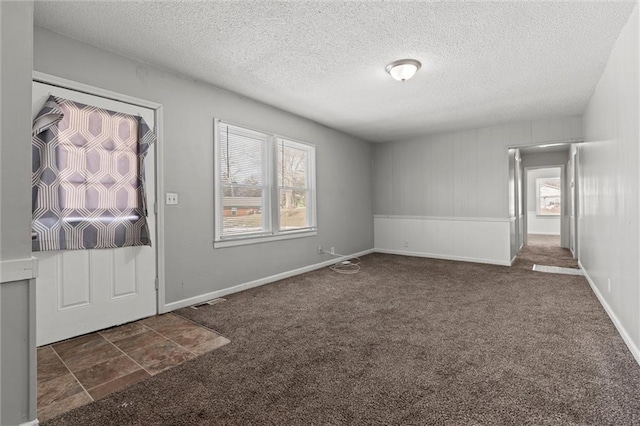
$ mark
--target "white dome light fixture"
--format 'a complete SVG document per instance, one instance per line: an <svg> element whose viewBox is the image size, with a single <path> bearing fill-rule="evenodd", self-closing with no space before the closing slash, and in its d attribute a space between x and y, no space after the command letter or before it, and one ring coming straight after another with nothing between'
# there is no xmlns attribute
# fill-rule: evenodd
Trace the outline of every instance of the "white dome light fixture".
<svg viewBox="0 0 640 426"><path fill-rule="evenodd" d="M393 62L387 65L385 69L395 80L403 82L413 77L417 71L421 68L421 64L419 61L412 59L402 59Z"/></svg>

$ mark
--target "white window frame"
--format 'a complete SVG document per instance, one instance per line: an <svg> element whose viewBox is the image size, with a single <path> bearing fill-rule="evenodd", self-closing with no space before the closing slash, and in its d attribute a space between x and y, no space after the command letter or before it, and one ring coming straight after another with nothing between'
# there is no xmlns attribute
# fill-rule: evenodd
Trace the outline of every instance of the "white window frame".
<svg viewBox="0 0 640 426"><path fill-rule="evenodd" d="M306 178L307 184L306 188L298 187L282 187L278 185L277 175L278 171L276 170L274 181L275 194L272 199L278 202L274 210L277 212L273 226L281 234L293 232L301 232L307 230L316 230L315 185L315 146L310 144L279 136L275 136L275 155L277 155L279 145L283 143L297 149L305 150L308 160L307 174ZM280 229L281 225L280 221L281 215L280 216L279 189L305 190L308 191L307 203L307 207L306 211L308 227L285 230ZM277 157L274 163L277 166Z"/></svg>
<svg viewBox="0 0 640 426"><path fill-rule="evenodd" d="M216 118L214 122L214 201L214 248L220 248L297 238L307 237L317 235L316 182L316 168L315 145L278 135L254 129ZM263 158L265 195L263 217L264 231L259 233L251 233L223 236L223 195L220 171L221 152L219 128L219 123L240 128L248 132L258 133L266 136L266 154ZM279 189L277 175L277 162L278 144L281 141L289 142L307 149L309 163L307 172L308 178L309 197L307 209L307 218L309 226L304 228L280 230L280 216Z"/></svg>

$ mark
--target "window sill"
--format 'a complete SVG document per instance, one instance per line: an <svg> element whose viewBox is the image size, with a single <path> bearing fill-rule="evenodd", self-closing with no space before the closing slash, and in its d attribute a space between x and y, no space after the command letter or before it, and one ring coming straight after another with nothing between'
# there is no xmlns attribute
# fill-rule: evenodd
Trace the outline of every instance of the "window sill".
<svg viewBox="0 0 640 426"><path fill-rule="evenodd" d="M287 232L276 235L254 237L238 238L218 241L214 241L214 249L239 246L244 245L257 244L292 239L309 237L317 235L317 231L315 228L314 230L294 231Z"/></svg>

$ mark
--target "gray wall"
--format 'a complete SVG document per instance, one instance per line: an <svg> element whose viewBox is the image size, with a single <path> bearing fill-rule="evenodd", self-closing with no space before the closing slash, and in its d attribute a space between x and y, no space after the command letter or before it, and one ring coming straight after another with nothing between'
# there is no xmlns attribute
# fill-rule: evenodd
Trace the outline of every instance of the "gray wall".
<svg viewBox="0 0 640 426"><path fill-rule="evenodd" d="M7 278L7 261L29 259L31 255L30 241L31 213L30 185L31 179L31 84L33 29L33 2L2 2L0 4L0 90L1 94L0 155L0 278L0 369L0 424L5 425L16 425L35 419L35 306L33 281Z"/></svg>
<svg viewBox="0 0 640 426"><path fill-rule="evenodd" d="M639 86L639 14L637 5L629 21L622 31L611 53L608 63L584 114L585 143L578 146L579 193L578 244L579 258L585 270L604 299L618 324L628 336L635 348L636 359L640 362L640 249L640 205L640 175Z"/></svg>
<svg viewBox="0 0 640 426"><path fill-rule="evenodd" d="M582 117L565 117L556 119L517 123L429 136L408 140L375 145L374 151L374 215L399 215L453 217L504 218L509 216L508 186L508 148L559 141L574 141L582 139Z"/></svg>
<svg viewBox="0 0 640 426"><path fill-rule="evenodd" d="M511 163L511 174L509 168L509 148L555 142L570 142L582 140L582 117L572 116L508 124L421 137L409 140L379 144L374 147L374 215L376 249L386 252L509 265L519 247L523 224L521 218L516 213L513 196L516 189L515 180L515 151ZM488 247L485 241L492 241Z"/></svg>
<svg viewBox="0 0 640 426"><path fill-rule="evenodd" d="M1 394L2 402L2 410L0 423L4 426L17 425L27 422L36 418L36 405L35 308L35 281L21 280L0 284L0 331L2 338L1 354L2 368Z"/></svg>
<svg viewBox="0 0 640 426"><path fill-rule="evenodd" d="M31 224L31 145L30 141L31 127L31 84L30 77L32 66L32 3L8 2L2 1L1 45L2 59L1 67L2 111L0 128L2 140L1 154L2 158L1 177L1 197L2 203L0 231L0 258L4 260L29 258L31 254L30 234Z"/></svg>
<svg viewBox="0 0 640 426"><path fill-rule="evenodd" d="M308 120L209 85L202 84L61 36L43 29L35 28L34 69L39 71L162 104L164 109L164 190L179 193L180 205L165 208L166 264L166 302L174 302L318 263L329 258L317 254L317 245L332 246L340 253L353 253L373 248L371 145ZM212 249L214 227L213 158L213 117L271 132L316 145L317 169L318 236L314 237L219 249Z"/></svg>
<svg viewBox="0 0 640 426"><path fill-rule="evenodd" d="M553 166L566 165L569 158L569 149L563 151L550 152L536 153L522 153L522 159L523 167L538 167Z"/></svg>

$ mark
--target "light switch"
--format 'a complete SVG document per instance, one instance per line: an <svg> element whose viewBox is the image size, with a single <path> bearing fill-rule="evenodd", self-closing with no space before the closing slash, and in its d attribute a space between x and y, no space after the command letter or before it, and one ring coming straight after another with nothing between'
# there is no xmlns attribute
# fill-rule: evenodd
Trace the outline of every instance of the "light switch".
<svg viewBox="0 0 640 426"><path fill-rule="evenodd" d="M166 204L169 205L177 205L178 203L178 194L176 193L171 193L167 192L166 195Z"/></svg>

